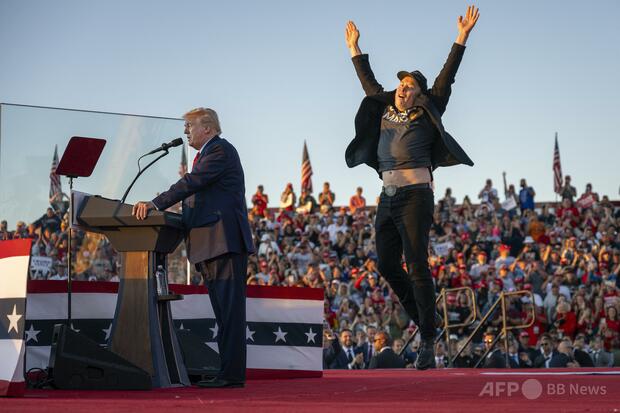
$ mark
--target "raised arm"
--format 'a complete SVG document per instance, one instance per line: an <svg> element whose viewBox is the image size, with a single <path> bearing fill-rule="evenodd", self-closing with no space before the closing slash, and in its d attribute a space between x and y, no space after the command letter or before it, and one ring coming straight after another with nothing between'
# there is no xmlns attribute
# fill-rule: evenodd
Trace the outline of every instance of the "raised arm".
<svg viewBox="0 0 620 413"><path fill-rule="evenodd" d="M457 20L458 35L449 55L441 71L435 80L430 94L441 113L445 111L451 92L451 86L455 79L456 73L460 64L468 37L479 17L479 10L474 6L469 6L466 13L465 17L459 16Z"/></svg>
<svg viewBox="0 0 620 413"><path fill-rule="evenodd" d="M346 26L345 31L345 38L346 44L350 52L357 75L367 96L375 95L384 91L382 85L377 82L372 71L367 54L362 54L358 44L360 33L353 21L349 21Z"/></svg>

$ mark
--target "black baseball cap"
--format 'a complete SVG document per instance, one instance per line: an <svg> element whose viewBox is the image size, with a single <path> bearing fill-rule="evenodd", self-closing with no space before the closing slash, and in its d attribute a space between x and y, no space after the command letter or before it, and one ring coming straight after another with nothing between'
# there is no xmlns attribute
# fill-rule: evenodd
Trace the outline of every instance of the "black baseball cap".
<svg viewBox="0 0 620 413"><path fill-rule="evenodd" d="M399 71L397 74L398 79L401 80L405 78L406 77L413 77L423 92L427 92L427 79L420 71L416 70L411 72L403 71Z"/></svg>

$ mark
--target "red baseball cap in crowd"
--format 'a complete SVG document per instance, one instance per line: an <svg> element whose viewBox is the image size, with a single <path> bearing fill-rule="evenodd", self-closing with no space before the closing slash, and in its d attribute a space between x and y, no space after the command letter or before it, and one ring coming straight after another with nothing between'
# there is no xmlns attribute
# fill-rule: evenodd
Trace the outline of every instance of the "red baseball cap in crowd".
<svg viewBox="0 0 620 413"><path fill-rule="evenodd" d="M455 303L457 300L455 295L453 294L447 294L447 302L450 303Z"/></svg>
<svg viewBox="0 0 620 413"><path fill-rule="evenodd" d="M481 250L482 251L479 251L478 255L481 256L479 255L483 256L487 256L487 253L485 251Z"/></svg>
<svg viewBox="0 0 620 413"><path fill-rule="evenodd" d="M497 284L502 290L503 288L503 281L499 278L497 278L492 281Z"/></svg>
<svg viewBox="0 0 620 413"><path fill-rule="evenodd" d="M359 273L359 269L357 268L352 268L351 273L351 275L355 275Z"/></svg>
<svg viewBox="0 0 620 413"><path fill-rule="evenodd" d="M522 331L519 333L519 337L529 337L529 333L526 331Z"/></svg>
<svg viewBox="0 0 620 413"><path fill-rule="evenodd" d="M465 264L459 264L458 267L459 271L461 269L465 269L466 271L467 267Z"/></svg>
<svg viewBox="0 0 620 413"><path fill-rule="evenodd" d="M534 288L533 287L531 283L526 283L523 285L523 289L526 290L530 291Z"/></svg>
<svg viewBox="0 0 620 413"><path fill-rule="evenodd" d="M499 247L499 250L502 251L509 251L510 249L510 247L509 246L505 244L501 244Z"/></svg>
<svg viewBox="0 0 620 413"><path fill-rule="evenodd" d="M461 252L460 251L457 255L457 258L463 258L464 256L465 255Z"/></svg>

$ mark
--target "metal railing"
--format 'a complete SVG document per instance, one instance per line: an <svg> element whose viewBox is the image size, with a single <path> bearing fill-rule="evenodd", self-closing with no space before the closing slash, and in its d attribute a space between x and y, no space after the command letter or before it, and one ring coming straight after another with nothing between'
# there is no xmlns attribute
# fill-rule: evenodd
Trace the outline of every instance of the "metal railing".
<svg viewBox="0 0 620 413"><path fill-rule="evenodd" d="M474 367L478 367L496 345L499 340L503 339L504 343L504 351L506 366L510 367L508 356L508 334L509 330L528 328L535 322L535 314L534 307L531 308L531 314L530 321L525 324L513 325L509 326L507 323L506 309L506 302L508 297L527 295L529 296L530 302L534 303L534 297L531 291L523 290L512 292L501 292L499 297L496 301L489 309L480 321L476 327L466 340L464 344L458 349L453 359L450 359L450 365L452 365L452 361L458 357L469 344L473 338L482 328L487 320L497 311L497 307L501 305L501 312L502 328L500 332L491 343L476 363Z"/></svg>
<svg viewBox="0 0 620 413"><path fill-rule="evenodd" d="M450 328L465 327L472 325L475 321L477 317L477 306L475 294L471 287L457 287L459 288L442 289L436 298L435 305L439 304L443 299L442 314L443 326L440 334L436 337L435 342L436 343L440 340L443 334L445 334L448 347L448 356L450 367L452 364L452 360L450 356L450 336L449 332ZM471 312L468 320L462 323L451 324L448 316L447 299L446 300L447 294L453 294L463 291L470 296L469 305ZM419 327L416 325L410 336L407 340L399 354L402 356L416 336L419 331Z"/></svg>

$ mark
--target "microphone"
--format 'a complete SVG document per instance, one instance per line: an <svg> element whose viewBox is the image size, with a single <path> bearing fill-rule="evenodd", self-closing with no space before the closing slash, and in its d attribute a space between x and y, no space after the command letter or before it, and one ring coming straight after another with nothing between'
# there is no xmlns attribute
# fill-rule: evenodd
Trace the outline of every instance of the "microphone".
<svg viewBox="0 0 620 413"><path fill-rule="evenodd" d="M144 155L148 155L156 153L160 151L167 151L169 148L179 146L183 144L183 139L181 138L177 138L171 141L172 142L162 144L159 148L152 150Z"/></svg>
<svg viewBox="0 0 620 413"><path fill-rule="evenodd" d="M183 138L176 138L170 142L162 144L159 148L153 150L141 156L138 160L138 165L139 169L138 173L129 186L125 192L121 200L121 203L124 203L127 196L129 192L135 183L142 173L160 159L165 156L169 154L168 150L170 147L174 147L179 146L183 144ZM160 151L166 152L160 155L152 161L143 169L140 168L140 160L145 156L159 152Z"/></svg>

